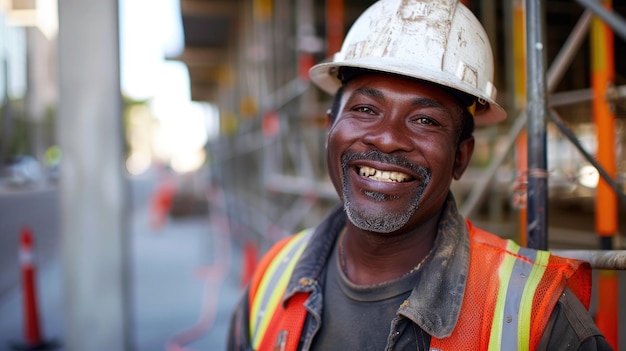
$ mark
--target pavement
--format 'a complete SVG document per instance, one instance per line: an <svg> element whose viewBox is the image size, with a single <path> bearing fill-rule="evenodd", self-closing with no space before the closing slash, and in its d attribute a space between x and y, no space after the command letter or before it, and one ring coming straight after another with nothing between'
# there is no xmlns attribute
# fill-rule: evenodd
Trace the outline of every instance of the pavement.
<svg viewBox="0 0 626 351"><path fill-rule="evenodd" d="M241 254L235 240L231 240L227 224L217 211L212 214L195 214L167 218L161 227L154 227L150 221L151 213L149 197L154 187L154 179L136 179L132 181L133 202L129 226L130 242L128 307L131 351L180 350L224 350L226 346L226 336L230 314L241 292ZM63 351L64 313L63 274L59 254L56 245L36 265L37 300L43 341L59 346L50 349ZM25 344L22 307L22 292L19 284L15 284L0 294L0 351L14 350Z"/></svg>

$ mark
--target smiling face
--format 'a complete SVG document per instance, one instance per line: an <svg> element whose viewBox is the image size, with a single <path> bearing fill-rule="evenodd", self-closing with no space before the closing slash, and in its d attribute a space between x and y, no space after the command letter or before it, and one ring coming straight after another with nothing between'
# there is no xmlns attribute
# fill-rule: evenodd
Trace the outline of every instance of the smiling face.
<svg viewBox="0 0 626 351"><path fill-rule="evenodd" d="M352 224L363 230L381 233L411 230L438 217L447 196L452 179L458 179L466 168L473 150L473 137L459 143L462 113L462 107L449 92L428 83L387 75L369 73L352 78L345 86L335 120L328 131L327 160L330 177L344 203L345 210Z"/></svg>

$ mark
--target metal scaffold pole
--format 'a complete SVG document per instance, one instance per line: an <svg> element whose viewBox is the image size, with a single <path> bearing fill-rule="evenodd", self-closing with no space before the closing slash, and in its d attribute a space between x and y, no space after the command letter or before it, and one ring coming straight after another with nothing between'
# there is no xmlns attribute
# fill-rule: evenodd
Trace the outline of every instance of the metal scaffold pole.
<svg viewBox="0 0 626 351"><path fill-rule="evenodd" d="M516 140L523 130L526 125L527 115L525 107L515 116L513 125L509 128L509 132L504 139L504 148L496 152L484 174L473 188L461 208L461 213L467 217L475 211L499 168L505 160L508 154L514 145ZM591 17L591 11L586 11L581 17L549 68L546 74L548 92L553 91L557 85L564 72L569 66L573 59L575 53L580 47L586 35L589 25ZM525 89L525 75L519 74L518 80L524 80L520 87L515 88L517 92L525 91L517 98L526 100ZM523 7L517 13L518 19L515 19L514 26L518 23L523 23ZM520 63L526 66L524 57L516 58L513 67L518 67ZM552 105L568 99L564 97L555 98L553 94L551 103ZM520 56L525 55L521 51ZM514 41L521 41L521 38ZM525 166L523 170L525 171L527 167ZM577 101L580 99L576 96Z"/></svg>
<svg viewBox="0 0 626 351"><path fill-rule="evenodd" d="M547 249L548 244L547 227L547 159L546 147L547 95L545 71L545 53L543 29L544 6L542 1L526 0L527 54L527 100L528 122L527 128L528 138L528 172L527 177L528 181L527 204L527 246L536 249Z"/></svg>

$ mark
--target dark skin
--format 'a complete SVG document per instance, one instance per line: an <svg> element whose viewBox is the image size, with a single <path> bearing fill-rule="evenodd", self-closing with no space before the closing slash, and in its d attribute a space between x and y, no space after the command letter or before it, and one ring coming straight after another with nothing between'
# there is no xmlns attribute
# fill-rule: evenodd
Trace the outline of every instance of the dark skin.
<svg viewBox="0 0 626 351"><path fill-rule="evenodd" d="M437 231L439 218L453 179L459 179L469 164L474 148L474 137L459 141L463 106L448 92L426 82L376 73L368 73L354 78L346 83L338 113L328 132L327 163L331 180L343 202L348 203L347 212L356 214L348 221L343 243L348 277L354 284L369 285L385 282L402 276L418 264L432 249ZM386 156L381 158L354 157L342 164L342 156L346 154L362 155L377 151ZM428 170L430 182L424 174L419 169Z"/></svg>

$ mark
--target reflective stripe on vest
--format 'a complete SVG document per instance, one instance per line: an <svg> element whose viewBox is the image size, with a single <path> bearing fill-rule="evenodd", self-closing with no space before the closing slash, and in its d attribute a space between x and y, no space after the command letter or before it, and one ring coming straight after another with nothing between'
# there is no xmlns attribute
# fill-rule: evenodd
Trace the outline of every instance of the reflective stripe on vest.
<svg viewBox="0 0 626 351"><path fill-rule="evenodd" d="M512 241L503 239L473 226L471 222L467 221L470 237L470 258L468 276L459 318L452 333L444 338L431 338L431 350L514 350L523 351L536 349L542 336L554 307L565 288L571 289L586 307L589 304L591 275L588 264L552 255L548 252L520 247Z"/></svg>
<svg viewBox="0 0 626 351"><path fill-rule="evenodd" d="M500 281L496 304L493 316L491 333L489 343L489 350L501 350L505 344L507 350L529 350L530 346L531 318L535 293L544 274L550 254L544 251L537 251L525 248L521 248L511 240L507 244L507 251L521 256L506 255L498 271ZM526 257L529 261L522 258Z"/></svg>
<svg viewBox="0 0 626 351"><path fill-rule="evenodd" d="M314 229L306 229L292 236L289 241L276 255L272 260L260 281L258 288L253 294L252 302L250 308L250 339L254 350L258 349L262 341L273 314L278 305L281 301L290 277L295 267L295 265L303 251Z"/></svg>

